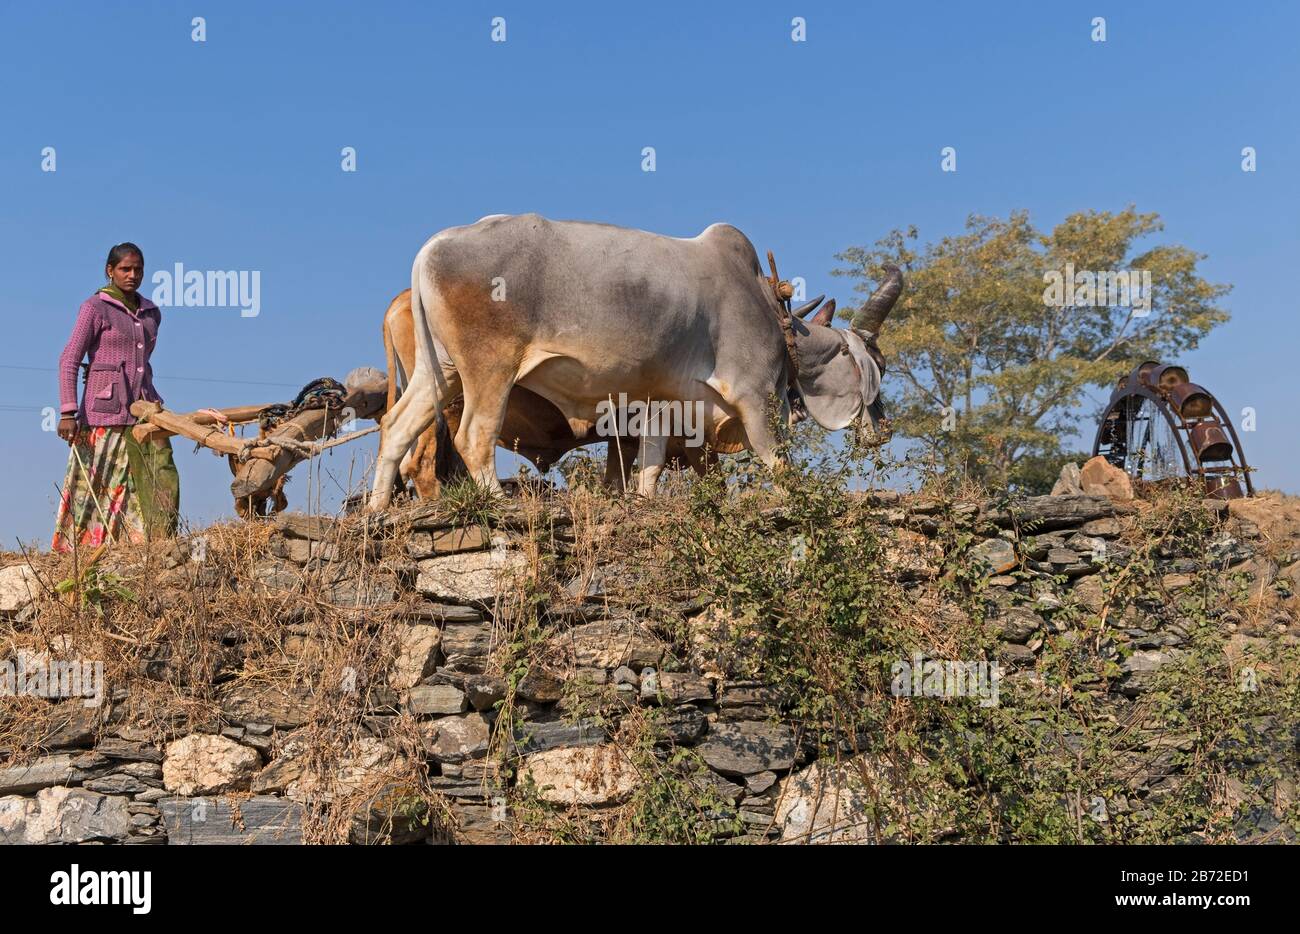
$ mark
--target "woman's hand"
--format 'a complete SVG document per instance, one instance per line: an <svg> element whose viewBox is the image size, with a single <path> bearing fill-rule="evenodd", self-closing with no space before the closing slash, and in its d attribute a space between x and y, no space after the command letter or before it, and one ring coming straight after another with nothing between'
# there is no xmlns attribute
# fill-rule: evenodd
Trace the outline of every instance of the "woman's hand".
<svg viewBox="0 0 1300 934"><path fill-rule="evenodd" d="M57 429L58 436L70 445L74 443L78 430L78 424L76 416L65 415L60 418Z"/></svg>

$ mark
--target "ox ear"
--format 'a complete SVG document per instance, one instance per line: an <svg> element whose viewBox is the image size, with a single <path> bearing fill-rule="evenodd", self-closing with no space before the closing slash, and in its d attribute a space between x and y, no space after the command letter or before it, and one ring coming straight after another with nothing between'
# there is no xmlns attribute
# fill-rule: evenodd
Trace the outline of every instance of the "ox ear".
<svg viewBox="0 0 1300 934"><path fill-rule="evenodd" d="M813 325L826 326L832 326L836 305L836 299L829 299L808 322Z"/></svg>
<svg viewBox="0 0 1300 934"><path fill-rule="evenodd" d="M881 373L861 337L849 330L836 332L843 335L845 352L836 352L817 360L805 359L805 365L801 365L797 381L799 390L809 415L826 430L839 430L854 424L879 395Z"/></svg>

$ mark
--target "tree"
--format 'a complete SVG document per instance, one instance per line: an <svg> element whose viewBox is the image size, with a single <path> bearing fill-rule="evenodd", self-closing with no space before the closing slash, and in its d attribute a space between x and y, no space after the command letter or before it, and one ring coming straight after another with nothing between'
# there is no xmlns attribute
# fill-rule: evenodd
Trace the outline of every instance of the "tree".
<svg viewBox="0 0 1300 934"><path fill-rule="evenodd" d="M1137 253L1137 241L1164 229L1158 214L1139 214L1132 205L1117 213L1089 211L1069 215L1046 236L1033 227L1025 210L1004 219L970 215L964 233L917 250L917 229L895 230L871 247L851 247L835 257L848 265L833 272L861 280L855 290L869 293L888 263L902 267L908 283L882 334L880 344L889 361L885 386L902 399L890 399L895 429L901 436L932 441L947 469L964 469L980 480L1017 489L1041 486L1044 465L1063 459L1068 441L1092 432L1079 424L1077 411L1091 387L1109 388L1135 365L1147 359L1172 362L1230 316L1214 304L1232 288L1200 278L1196 263L1206 257L1180 245L1156 245ZM1150 290L1140 288L1149 272Z"/></svg>

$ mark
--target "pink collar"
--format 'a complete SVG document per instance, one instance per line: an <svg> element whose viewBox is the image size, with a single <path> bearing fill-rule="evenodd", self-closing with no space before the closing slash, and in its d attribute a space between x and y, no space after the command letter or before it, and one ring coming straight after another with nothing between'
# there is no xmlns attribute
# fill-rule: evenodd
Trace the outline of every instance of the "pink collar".
<svg viewBox="0 0 1300 934"><path fill-rule="evenodd" d="M137 311L133 313L126 306L116 299L103 292L97 291L94 297L120 308L130 314L138 315L143 312L150 310L157 310L157 306L141 293L137 292L139 299L139 305Z"/></svg>

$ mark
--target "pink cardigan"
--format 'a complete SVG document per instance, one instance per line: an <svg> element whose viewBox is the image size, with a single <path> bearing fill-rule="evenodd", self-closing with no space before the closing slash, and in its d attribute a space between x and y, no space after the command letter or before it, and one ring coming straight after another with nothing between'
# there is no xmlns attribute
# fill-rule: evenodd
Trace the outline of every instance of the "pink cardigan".
<svg viewBox="0 0 1300 934"><path fill-rule="evenodd" d="M149 359L155 345L161 318L159 307L140 294L138 313L134 314L116 300L98 291L81 305L71 337L62 352L59 363L59 382L61 415L76 414L79 424L86 426L118 426L135 424L136 419L128 412L131 403L140 399L163 402L153 385ZM84 397L78 407L77 394L77 368L87 354L90 368Z"/></svg>

